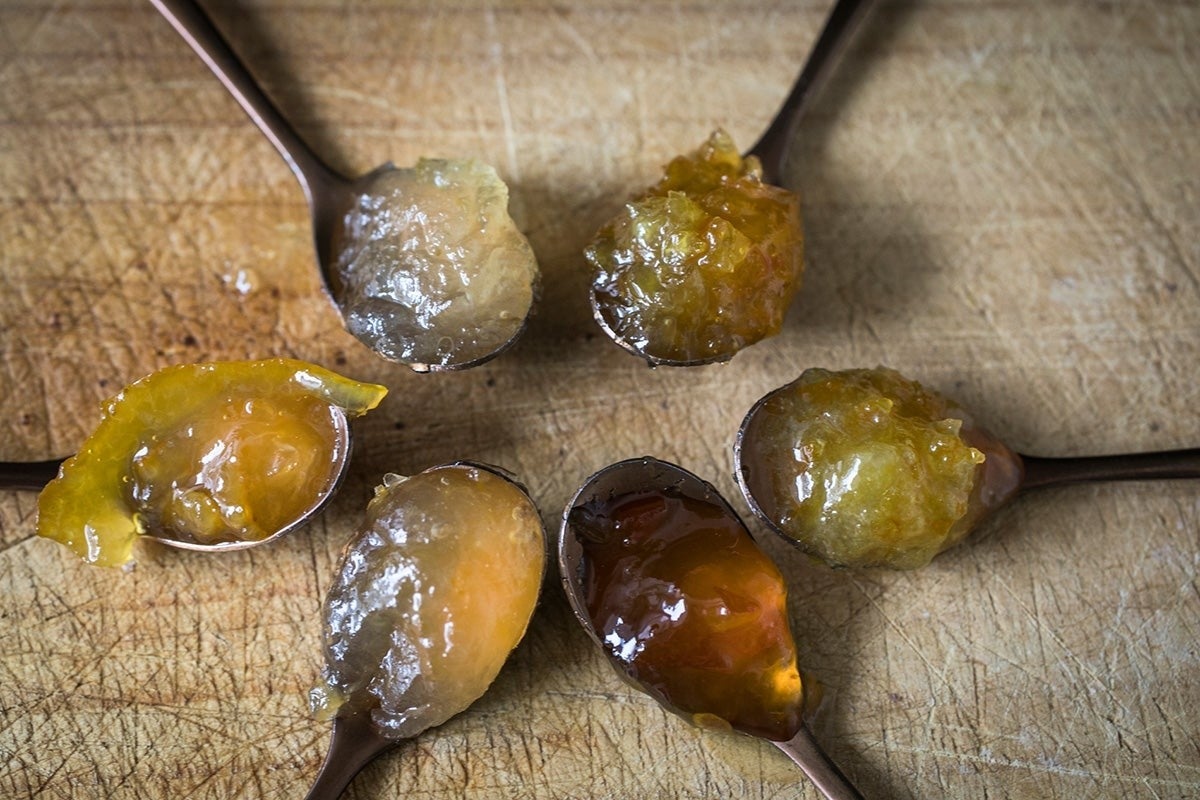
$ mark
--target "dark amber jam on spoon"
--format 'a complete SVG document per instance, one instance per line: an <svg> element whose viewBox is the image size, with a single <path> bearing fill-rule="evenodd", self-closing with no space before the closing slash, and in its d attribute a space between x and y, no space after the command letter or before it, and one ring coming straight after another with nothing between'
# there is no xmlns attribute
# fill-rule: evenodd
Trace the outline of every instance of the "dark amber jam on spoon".
<svg viewBox="0 0 1200 800"><path fill-rule="evenodd" d="M776 566L761 552L740 521L721 504L666 488L641 490L591 499L569 511L568 524L575 529L585 554L583 576L587 609L598 638L626 675L666 706L701 726L727 728L776 741L789 740L800 730L803 688L797 665L796 647L787 620L785 584Z"/></svg>

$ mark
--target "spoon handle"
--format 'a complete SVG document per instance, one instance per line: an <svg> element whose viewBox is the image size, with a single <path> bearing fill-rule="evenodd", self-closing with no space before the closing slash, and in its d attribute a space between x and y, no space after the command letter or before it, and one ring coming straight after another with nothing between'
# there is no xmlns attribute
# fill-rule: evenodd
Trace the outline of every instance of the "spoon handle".
<svg viewBox="0 0 1200 800"><path fill-rule="evenodd" d="M192 0L149 0L161 13L216 76L282 156L300 184L310 205L329 186L347 183L346 179L327 166L299 136L264 92L216 28L207 14Z"/></svg>
<svg viewBox="0 0 1200 800"><path fill-rule="evenodd" d="M39 491L51 480L56 476L63 459L54 459L40 462L0 462L0 490L22 490Z"/></svg>
<svg viewBox="0 0 1200 800"><path fill-rule="evenodd" d="M785 168L788 153L798 127L813 98L827 80L833 65L845 49L857 25L865 16L865 11L871 4L870 0L837 0L796 81L771 124L758 141L746 154L758 156L762 164L765 181L778 184Z"/></svg>
<svg viewBox="0 0 1200 800"><path fill-rule="evenodd" d="M829 800L863 800L863 797L819 746L806 726L802 726L794 737L787 741L772 743L796 763L805 773L822 794Z"/></svg>
<svg viewBox="0 0 1200 800"><path fill-rule="evenodd" d="M1025 476L1021 485L1021 490L1076 483L1098 481L1174 479L1200 479L1200 448L1180 450L1131 454L1062 458L1048 458L1021 456L1025 469Z"/></svg>
<svg viewBox="0 0 1200 800"><path fill-rule="evenodd" d="M361 711L344 717L335 717L329 749L325 761L304 800L336 800L365 765L382 752L398 744L398 741L381 736L374 727L368 711Z"/></svg>

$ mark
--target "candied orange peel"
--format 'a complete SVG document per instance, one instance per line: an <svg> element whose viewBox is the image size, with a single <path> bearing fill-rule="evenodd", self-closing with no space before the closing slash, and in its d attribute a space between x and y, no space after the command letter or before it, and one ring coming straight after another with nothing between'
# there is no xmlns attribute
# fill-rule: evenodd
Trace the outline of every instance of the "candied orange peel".
<svg viewBox="0 0 1200 800"><path fill-rule="evenodd" d="M134 544L143 533L202 544L263 539L301 518L335 486L342 462L345 416L355 417L377 406L387 392L385 387L353 381L316 365L288 359L182 365L165 368L133 383L103 404L102 420L74 457L68 459L39 497L38 534L63 543L88 564L118 567L132 561Z"/></svg>

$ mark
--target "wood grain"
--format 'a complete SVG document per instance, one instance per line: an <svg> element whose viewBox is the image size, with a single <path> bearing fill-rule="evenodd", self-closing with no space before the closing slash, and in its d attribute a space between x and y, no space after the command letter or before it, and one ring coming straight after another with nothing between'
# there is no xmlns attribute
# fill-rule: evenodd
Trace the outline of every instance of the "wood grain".
<svg viewBox="0 0 1200 800"><path fill-rule="evenodd" d="M546 277L542 305L525 338L496 362L461 374L416 376L377 360L347 335L319 289L303 198L283 163L150 5L130 0L0 0L0 459L39 459L70 453L97 421L99 402L124 384L168 363L290 355L390 386L391 396L356 428L360 444L347 489L313 527L269 549L214 558L146 549L132 573L85 568L59 546L33 537L34 496L0 492L0 797L300 797L322 759L329 729L308 718L304 696L319 671L319 604L338 554L380 476L466 457L503 465L526 482L552 530L563 503L594 469L643 452L684 464L733 496L731 439L753 400L808 367L892 366L958 398L1019 450L1049 456L1196 446L1200 330L1200 6L1189 0L934 0L882 3L800 133L792 181L805 198L809 272L784 333L717 367L648 370L602 337L586 309L582 246L629 193L720 124L747 146L773 115L827 11L827 0L458 0L454 2L249 0L207 2L218 25L314 146L350 173L423 155L478 156L495 164L512 188L512 211L536 248ZM785 571L805 668L826 686L814 733L869 798L1183 798L1200 796L1200 493L1195 481L1046 490L1003 510L976 538L918 573L829 573L772 540L763 542ZM492 690L470 711L375 762L348 797L588 798L816 797L799 773L769 745L693 730L620 682L574 624L552 575L529 634Z"/></svg>

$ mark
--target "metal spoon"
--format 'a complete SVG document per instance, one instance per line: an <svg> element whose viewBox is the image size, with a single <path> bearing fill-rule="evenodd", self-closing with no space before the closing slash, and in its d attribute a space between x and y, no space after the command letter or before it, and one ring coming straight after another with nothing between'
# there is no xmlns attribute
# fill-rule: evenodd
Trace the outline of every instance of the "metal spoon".
<svg viewBox="0 0 1200 800"><path fill-rule="evenodd" d="M348 469L353 445L349 421L343 409L330 405L335 438L331 448L334 466L334 477L325 488L299 516L267 537L259 539L204 543L147 532L142 537L174 548L204 552L227 552L265 545L273 542L305 525L323 509L338 490ZM66 459L54 459L37 462L0 462L0 490L25 491L39 491L58 475L60 467Z"/></svg>
<svg viewBox="0 0 1200 800"><path fill-rule="evenodd" d="M406 741L388 738L381 733L371 720L369 711L360 711L353 714L336 717L333 722L329 750L316 778L304 800L337 800L361 770L376 757Z"/></svg>
<svg viewBox="0 0 1200 800"><path fill-rule="evenodd" d="M780 184L784 176L788 157L800 125L813 99L828 80L833 66L841 56L871 4L871 0L837 0L796 81L772 122L762 136L745 154L757 156L762 164L764 182Z"/></svg>
<svg viewBox="0 0 1200 800"><path fill-rule="evenodd" d="M817 93L825 84L871 4L871 0L837 0L809 54L795 83L773 120L757 142L743 155L758 157L762 166L762 175L764 183L781 184L790 152L800 125ZM624 350L643 359L651 366L691 367L726 361L731 357L727 351L709 356L685 359L661 357L648 352L645 347L616 330L607 318L601 302L594 289L589 294L594 319L609 338Z"/></svg>
<svg viewBox="0 0 1200 800"><path fill-rule="evenodd" d="M684 496L718 504L732 520L741 520L713 486L679 466L647 457L615 463L603 469L588 479L567 505L563 515L558 544L558 556L563 587L576 618L598 647L608 652L598 634L587 609L587 560L577 529L569 521L572 511L593 501L638 491L670 489ZM861 800L861 795L821 749L806 726L802 725L791 741L770 741L796 763L829 800ZM624 675L623 664L613 659L612 664Z"/></svg>
<svg viewBox="0 0 1200 800"><path fill-rule="evenodd" d="M60 467L65 459L52 459L47 461L31 462L0 462L0 490L27 491L39 491L57 475Z"/></svg>
<svg viewBox="0 0 1200 800"><path fill-rule="evenodd" d="M1019 455L1024 467L1024 472L1020 487L1021 491L1032 489L1095 481L1121 481L1200 478L1200 448L1138 453L1053 458Z"/></svg>
<svg viewBox="0 0 1200 800"><path fill-rule="evenodd" d="M973 425L964 426L961 433L966 443L986 454L985 468L976 477L979 507L970 523L974 529L999 508L1028 490L1086 482L1200 478L1200 448L1128 454L1058 458L1035 457L1014 452L989 433ZM751 509L774 533L795 546L806 549L794 536L788 534L780 520L782 512L777 506L770 488L773 478L768 467L757 460L761 457L756 424L760 417L765 421L772 412L768 407L772 398L790 389L794 384L787 384L760 398L746 415L735 438L734 449L735 473L738 484Z"/></svg>
<svg viewBox="0 0 1200 800"><path fill-rule="evenodd" d="M267 96L201 8L192 0L149 0L201 58L281 155L301 186L310 209L318 266L328 295L335 306L346 316L339 299L344 288L336 268L340 248L335 245L348 214L355 210L367 187L382 173L396 171L392 164L388 163L357 179L352 179L332 169L304 142ZM489 352L465 354L460 352L437 358L429 357L419 360L396 357L382 351L379 344L352 330L353 334L383 357L404 362L416 372L459 370L475 366L489 360L513 344L525 327L526 316L512 335Z"/></svg>
<svg viewBox="0 0 1200 800"><path fill-rule="evenodd" d="M419 730L414 727L407 736L386 736L372 719L372 709L368 707L334 718L332 736L327 756L306 798L310 800L336 800L363 767L378 755L430 729L428 720L421 722ZM431 468L421 474L459 470L467 474L483 472L508 484L519 492L536 522L538 545L541 557L541 569L536 578L538 588L544 582L549 546L545 529L525 486L504 469L475 461L463 460ZM381 622L379 609L355 607L350 614L346 605L331 606L333 595L345 573L340 567L328 597L323 605L327 636L335 618L348 628L373 631L370 636L395 636L394 631L386 630ZM343 558L354 565L354 574L358 580L371 573L370 561L387 548L378 545L378 530L369 527L363 529L347 547ZM393 607L400 601L394 599L399 583L396 576L399 569L385 560L382 566L389 567L374 574L376 582L371 584L372 593L393 598L390 602ZM406 517L408 524L443 525L429 509L419 509L420 513ZM417 676L414 686L426 681L428 685L445 687L445 680L425 674ZM474 685L468 681L474 701L483 695L489 687L485 685ZM363 561L364 552L355 548L358 541L370 541L366 566ZM464 628L459 618L457 637L469 638L478 634ZM414 580L418 586L430 580L430 575L419 569ZM342 655L358 646L353 640L348 644L343 639L340 645ZM518 554L522 552L519 541L507 540L506 546ZM439 589L440 608L451 602ZM493 625L497 614L503 614L505 610L491 608ZM490 558L488 569L497 569L496 558ZM453 628L455 620L451 615L446 625ZM481 530L489 530L484 522L476 526ZM358 621L354 624L345 621L352 616ZM394 717L399 712L393 707L389 713ZM423 589L432 597L434 588ZM404 670L405 666L401 664L391 668ZM413 519L421 519L424 523L413 523ZM512 518L519 519L515 508ZM477 504L481 501L471 497L472 502ZM410 708L406 713L419 713ZM372 685L380 676L374 675ZM371 696L365 688L363 694Z"/></svg>

